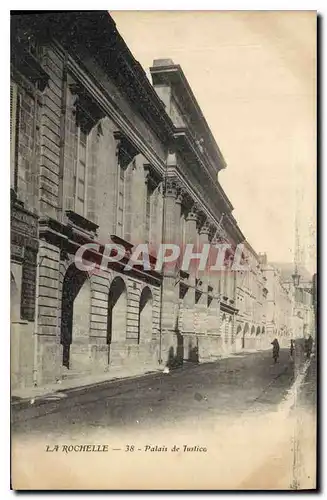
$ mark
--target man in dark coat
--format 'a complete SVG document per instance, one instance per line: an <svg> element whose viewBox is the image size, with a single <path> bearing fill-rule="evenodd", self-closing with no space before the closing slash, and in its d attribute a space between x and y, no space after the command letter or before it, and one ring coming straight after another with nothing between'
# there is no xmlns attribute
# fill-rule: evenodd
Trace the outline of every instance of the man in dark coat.
<svg viewBox="0 0 327 500"><path fill-rule="evenodd" d="M293 339L291 339L290 352L290 357L293 358L293 356L295 348L295 344Z"/></svg>
<svg viewBox="0 0 327 500"><path fill-rule="evenodd" d="M305 349L306 357L309 359L311 355L313 344L313 339L311 335L306 339L305 340Z"/></svg>
<svg viewBox="0 0 327 500"><path fill-rule="evenodd" d="M273 353L272 353L275 364L276 363L279 356L279 352L280 348L279 343L276 337L272 343L271 343L273 346Z"/></svg>

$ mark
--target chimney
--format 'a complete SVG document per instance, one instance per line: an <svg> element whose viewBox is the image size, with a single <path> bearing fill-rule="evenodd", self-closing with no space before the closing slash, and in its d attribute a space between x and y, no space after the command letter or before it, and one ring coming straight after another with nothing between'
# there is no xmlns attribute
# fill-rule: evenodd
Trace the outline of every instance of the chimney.
<svg viewBox="0 0 327 500"><path fill-rule="evenodd" d="M174 63L172 59L155 59L153 62L153 67L158 67L162 66L163 67L170 66L174 66Z"/></svg>
<svg viewBox="0 0 327 500"><path fill-rule="evenodd" d="M259 263L262 265L267 265L267 254L265 253L259 253L258 255Z"/></svg>

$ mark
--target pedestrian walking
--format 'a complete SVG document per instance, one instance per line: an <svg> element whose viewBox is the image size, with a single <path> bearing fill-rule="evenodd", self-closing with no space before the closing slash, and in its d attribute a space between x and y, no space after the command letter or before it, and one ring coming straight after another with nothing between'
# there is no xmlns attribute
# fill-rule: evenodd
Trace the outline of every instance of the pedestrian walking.
<svg viewBox="0 0 327 500"><path fill-rule="evenodd" d="M273 345L273 351L272 356L273 354L274 363L277 363L278 357L279 359L279 354L280 348L279 343L276 337L271 344Z"/></svg>
<svg viewBox="0 0 327 500"><path fill-rule="evenodd" d="M313 339L311 335L308 335L310 336L306 339L305 340L305 351L306 357L308 360L311 356L313 344Z"/></svg>
<svg viewBox="0 0 327 500"><path fill-rule="evenodd" d="M295 348L295 344L293 339L291 339L290 352L290 356L292 360L293 358Z"/></svg>

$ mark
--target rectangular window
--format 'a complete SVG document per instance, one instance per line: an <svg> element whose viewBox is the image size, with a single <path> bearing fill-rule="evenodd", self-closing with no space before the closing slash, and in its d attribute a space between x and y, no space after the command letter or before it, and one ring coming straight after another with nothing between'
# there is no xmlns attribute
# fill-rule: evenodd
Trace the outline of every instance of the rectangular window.
<svg viewBox="0 0 327 500"><path fill-rule="evenodd" d="M124 216L125 194L125 173L122 167L119 165L118 188L117 213L117 217L116 232L118 237L124 238Z"/></svg>
<svg viewBox="0 0 327 500"><path fill-rule="evenodd" d="M10 162L11 182L11 186L15 191L17 188L17 179L18 157L18 141L19 119L19 97L17 84L11 82L10 87Z"/></svg>
<svg viewBox="0 0 327 500"><path fill-rule="evenodd" d="M87 191L87 134L78 127L77 132L77 158L76 162L75 185L75 212L76 212L86 218L86 213L87 207L86 203Z"/></svg>

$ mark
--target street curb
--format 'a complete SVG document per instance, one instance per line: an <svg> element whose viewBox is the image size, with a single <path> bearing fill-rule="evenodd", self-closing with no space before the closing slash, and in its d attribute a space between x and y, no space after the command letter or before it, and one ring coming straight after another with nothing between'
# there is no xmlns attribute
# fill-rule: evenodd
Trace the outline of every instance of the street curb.
<svg viewBox="0 0 327 500"><path fill-rule="evenodd" d="M70 388L64 389L59 388L55 391L43 394L39 396L31 396L24 398L20 398L16 401L11 401L11 410L18 411L33 407L38 407L50 402L51 402L51 398L54 398L52 402L59 402L65 400L69 397L73 397L81 395L93 390L94 389L103 387L103 388L124 382L145 378L152 375L163 375L163 370L158 368L145 373L123 377L119 377ZM251 354L255 352L249 351L244 351L237 353L233 353L232 356L221 357L211 361L205 361L201 363L184 363L183 365L172 368L170 373L196 366L202 366L208 364L212 364L229 359L238 355ZM256 351L257 353L265 351L265 349ZM60 394L64 394L65 396L61 398ZM34 399L33 403L30 402Z"/></svg>
<svg viewBox="0 0 327 500"><path fill-rule="evenodd" d="M152 376L163 374L163 369L157 369L144 373L123 377L114 378L80 386L64 389L57 388L58 390L38 396L31 396L26 398L22 398L17 401L11 401L11 408L17 410L41 406L44 404L51 402L51 397L57 397L59 398L53 401L65 401L69 396L73 397L81 395L93 390L94 389L103 387L103 388L124 382L146 378ZM201 366L194 363L186 363L184 364L170 369L170 373L177 372L175 371L184 370L196 366ZM65 394L67 397L60 398L59 394ZM33 404L30 403L33 398L34 400ZM206 364L205 362L200 365Z"/></svg>
<svg viewBox="0 0 327 500"><path fill-rule="evenodd" d="M25 409L31 407L37 407L50 402L52 397L56 397L56 395L63 394L67 395L63 399L70 396L77 396L90 391L94 389L116 384L123 381L136 380L136 379L145 378L151 375L162 373L160 369L148 372L141 374L133 375L125 377L119 377L84 385L61 390L59 387L58 390L37 396L32 396L25 398L21 398L16 401L11 401L11 407L16 410ZM58 396L57 402L61 400L61 398ZM32 405L31 400L35 399Z"/></svg>

